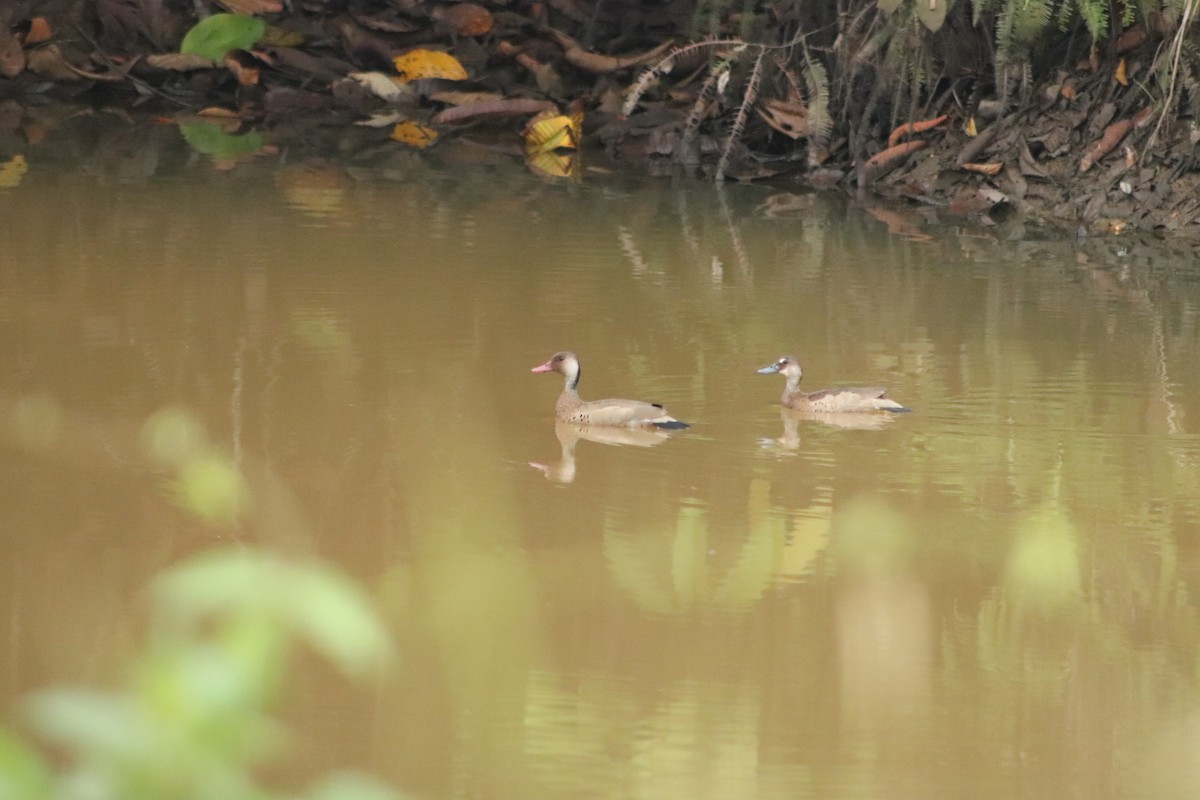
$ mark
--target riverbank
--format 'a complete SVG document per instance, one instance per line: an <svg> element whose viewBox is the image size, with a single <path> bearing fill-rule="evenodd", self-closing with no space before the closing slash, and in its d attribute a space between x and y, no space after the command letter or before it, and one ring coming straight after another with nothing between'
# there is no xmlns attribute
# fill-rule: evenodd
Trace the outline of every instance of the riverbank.
<svg viewBox="0 0 1200 800"><path fill-rule="evenodd" d="M286 13L272 0L239 0L233 6L259 15L197 21L193 12L148 2L137 10L84 0L17 1L0 33L0 160L10 181L61 122L75 114L150 112L223 168L285 152L290 161L368 158L381 149L407 149L425 158L449 150L448 162L480 153L525 159L531 170L550 180L580 180L597 168L830 189L913 203L984 224L1015 215L1033 224L1083 237L1135 232L1185 237L1200 234L1200 178L1194 167L1195 133L1170 85L1153 91L1170 26L1160 23L1139 37L1122 36L1106 50L1062 47L1001 86L992 79L1011 74L987 66L986 22L971 28L953 49L916 24L927 35L895 76L844 39L888 34L897 47L900 17L878 14L854 29L813 13L746 18L727 9L705 23L688 2L616 17L597 4L363 3L349 11L295 9ZM937 55L938 75L906 84L911 58ZM953 15L937 22L943 34L967 18ZM682 38L706 23L713 37Z"/></svg>

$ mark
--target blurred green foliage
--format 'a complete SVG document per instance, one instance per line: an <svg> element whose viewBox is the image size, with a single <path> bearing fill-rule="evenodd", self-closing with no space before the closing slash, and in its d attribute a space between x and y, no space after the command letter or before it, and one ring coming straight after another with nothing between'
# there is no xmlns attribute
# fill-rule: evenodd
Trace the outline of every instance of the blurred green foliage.
<svg viewBox="0 0 1200 800"><path fill-rule="evenodd" d="M210 798L214 800L268 800L275 797L337 798L341 800L381 800L402 795L369 777L348 772L325 776L306 793L278 793L263 782L259 770L287 749L288 730L272 713L285 687L290 665L301 646L316 651L347 676L359 678L378 673L395 660L391 638L361 587L328 565L244 547L227 547L199 553L157 576L151 587L153 606L146 640L120 686L110 689L59 686L33 695L23 703L24 719L53 750L54 759L0 729L0 797L66 800L162 800L166 798ZM247 506L248 488L235 464L211 445L201 423L186 409L168 408L155 413L142 428L142 446L151 459L174 472L170 487L183 508L209 522L232 523ZM54 421L47 404L21 406L16 413L24 419Z"/></svg>
<svg viewBox="0 0 1200 800"><path fill-rule="evenodd" d="M66 757L52 768L39 752L0 731L0 796L18 798L159 799L163 798L264 799L297 795L276 793L259 781L256 771L287 746L287 730L271 714L297 646L306 645L321 653L343 672L357 677L379 670L393 659L389 636L362 592L354 583L324 564L293 561L253 550L230 548L201 554L164 573L153 584L154 610L149 639L123 685L113 690L62 687L34 694L25 705L30 725ZM401 797L399 793L366 776L343 773L327 777L300 797L369 800Z"/></svg>

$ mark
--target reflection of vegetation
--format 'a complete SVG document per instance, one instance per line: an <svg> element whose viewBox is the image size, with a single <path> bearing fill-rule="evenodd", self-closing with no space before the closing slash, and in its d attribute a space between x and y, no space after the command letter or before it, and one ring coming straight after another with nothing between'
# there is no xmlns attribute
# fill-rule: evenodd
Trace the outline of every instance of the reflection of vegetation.
<svg viewBox="0 0 1200 800"><path fill-rule="evenodd" d="M256 131L236 136L228 134L221 126L210 122L181 123L180 130L184 138L193 149L220 161L234 160L255 153L263 147L263 136Z"/></svg>
<svg viewBox="0 0 1200 800"><path fill-rule="evenodd" d="M293 309L291 323L293 332L302 343L316 351L344 354L352 351L352 340L341 320L334 318L324 309L306 307Z"/></svg>
<svg viewBox="0 0 1200 800"><path fill-rule="evenodd" d="M781 568L786 533L783 519L752 502L752 512L749 529L733 560L718 577L711 574L713 557L710 551L714 544L703 509L687 502L679 509L674 531L664 535L647 531L634 536L616 526L605 531L605 553L618 584L644 608L659 614L679 613L707 607L732 611L748 611L771 583Z"/></svg>
<svg viewBox="0 0 1200 800"><path fill-rule="evenodd" d="M187 411L177 408L165 408L153 415L143 428L143 446L149 455L160 464L174 470L175 476L169 485L169 491L179 505L200 518L211 522L234 523L246 509L247 491L242 476L233 464L207 442L207 436L199 422Z"/></svg>

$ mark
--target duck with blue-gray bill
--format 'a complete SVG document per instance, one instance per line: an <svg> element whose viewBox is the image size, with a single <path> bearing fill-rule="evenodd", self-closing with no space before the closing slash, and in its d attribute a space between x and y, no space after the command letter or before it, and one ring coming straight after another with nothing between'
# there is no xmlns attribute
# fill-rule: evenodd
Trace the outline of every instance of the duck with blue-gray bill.
<svg viewBox="0 0 1200 800"><path fill-rule="evenodd" d="M789 409L819 413L837 413L882 411L898 413L912 410L885 396L887 390L882 387L865 387L843 388L803 392L799 387L803 372L796 358L790 355L781 357L771 365L757 370L759 374L783 374L787 381L781 399L782 405Z"/></svg>

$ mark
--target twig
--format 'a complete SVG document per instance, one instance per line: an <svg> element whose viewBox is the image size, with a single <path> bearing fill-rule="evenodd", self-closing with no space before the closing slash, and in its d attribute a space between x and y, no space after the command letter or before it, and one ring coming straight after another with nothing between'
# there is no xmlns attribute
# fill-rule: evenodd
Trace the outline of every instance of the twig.
<svg viewBox="0 0 1200 800"><path fill-rule="evenodd" d="M749 110L753 105L757 98L761 80L763 62L766 54L766 50L760 50L750 77L743 95L743 99L733 126L727 139L715 172L715 179L718 183L723 181L735 140L740 138L749 115Z"/></svg>

